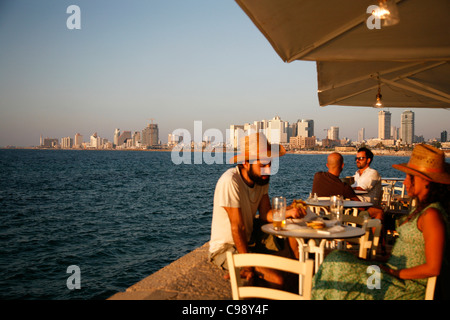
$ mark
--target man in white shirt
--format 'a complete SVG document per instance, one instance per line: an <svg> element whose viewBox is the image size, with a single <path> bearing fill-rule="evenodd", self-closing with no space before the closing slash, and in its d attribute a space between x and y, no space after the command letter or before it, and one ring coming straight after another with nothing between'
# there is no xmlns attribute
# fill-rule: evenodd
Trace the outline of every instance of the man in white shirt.
<svg viewBox="0 0 450 320"><path fill-rule="evenodd" d="M239 164L235 167L227 170L218 181L215 191L210 244L210 261L222 268L227 270L226 251L242 253L250 252L249 243L253 230L253 223L258 211L260 220L272 222L272 216L271 205L268 193L270 176L271 160L286 153L285 149L280 145L270 145L264 135L260 133L255 133L243 138L241 142L241 154L235 156L230 162ZM241 269L241 275L249 280L256 274L261 278L276 285L282 285L282 277L273 270L262 268L248 268ZM286 217L299 218L306 213L294 207L286 209Z"/></svg>
<svg viewBox="0 0 450 320"><path fill-rule="evenodd" d="M356 164L358 168L354 176L356 182L351 186L356 190L362 190L368 193L357 196L362 200L360 201L371 202L374 206L368 210L367 210L372 218L382 219L382 211L380 207L382 191L381 186L381 178L378 172L374 169L370 168L370 165L373 161L373 154L370 149L363 147L358 150L356 157Z"/></svg>

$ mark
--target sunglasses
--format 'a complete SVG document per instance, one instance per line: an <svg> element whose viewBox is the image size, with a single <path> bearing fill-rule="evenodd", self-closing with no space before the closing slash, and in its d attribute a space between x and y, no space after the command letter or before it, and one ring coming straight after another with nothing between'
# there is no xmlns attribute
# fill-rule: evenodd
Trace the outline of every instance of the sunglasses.
<svg viewBox="0 0 450 320"><path fill-rule="evenodd" d="M359 161L358 160L360 161L364 159L366 159L366 157L357 157L356 156L355 161Z"/></svg>

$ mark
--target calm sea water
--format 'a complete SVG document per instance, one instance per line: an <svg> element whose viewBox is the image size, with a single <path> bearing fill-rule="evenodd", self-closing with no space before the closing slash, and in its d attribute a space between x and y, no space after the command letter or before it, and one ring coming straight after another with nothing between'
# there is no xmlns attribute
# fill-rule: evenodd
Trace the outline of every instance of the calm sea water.
<svg viewBox="0 0 450 320"><path fill-rule="evenodd" d="M0 150L0 299L48 299L57 300L80 299L105 299L116 293L125 289L203 244L209 240L214 188L219 177L231 165L223 164L172 164L171 152L39 150ZM307 198L312 186L312 177L317 170L325 171L326 155L294 155L288 154L280 159L279 172L271 178L270 196L283 195L290 201L295 198ZM401 173L390 167L394 163L407 162L407 157L376 157L373 167L384 176L402 177ZM69 290L67 286L67 268L72 265L79 266L81 274L81 290ZM341 176L353 175L356 168L353 156L345 156L345 167Z"/></svg>

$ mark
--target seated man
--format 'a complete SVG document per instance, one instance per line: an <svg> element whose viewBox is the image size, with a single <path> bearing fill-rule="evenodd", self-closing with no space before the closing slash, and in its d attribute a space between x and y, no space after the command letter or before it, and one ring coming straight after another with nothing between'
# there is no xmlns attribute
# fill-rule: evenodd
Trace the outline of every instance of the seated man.
<svg viewBox="0 0 450 320"><path fill-rule="evenodd" d="M356 190L360 190L367 191L367 194L358 196L361 201L370 202L375 205L367 210L372 218L376 218L383 221L383 211L380 206L381 202L382 189L381 186L381 178L378 172L374 169L370 168L370 166L373 162L373 153L367 148L363 147L358 150L356 158L356 164L358 169L355 174L355 183L351 186Z"/></svg>
<svg viewBox="0 0 450 320"><path fill-rule="evenodd" d="M344 199L348 199L356 201L360 201L351 186L343 182L338 178L343 169L344 165L342 154L336 153L332 153L328 156L326 165L328 169L328 172L317 172L314 176L312 191L312 194L316 193L318 197L328 197L334 195L342 195Z"/></svg>
<svg viewBox="0 0 450 320"><path fill-rule="evenodd" d="M258 228L254 226L254 222L260 220L267 222L272 222L272 216L271 203L268 195L271 163L273 157L285 155L285 149L280 145L270 145L263 134L257 133L244 137L241 141L241 153L232 159L230 163L240 163L235 167L228 169L218 181L215 189L211 233L211 238L209 244L209 255L210 261L227 271L226 251L231 251L235 253L245 253L264 248L264 245L258 246L264 239L255 239L257 249L250 248L250 239L256 234L258 238L263 234L255 232ZM241 276L250 280L256 277L261 278L276 287L281 287L283 283L283 277L273 269L247 267L241 269ZM299 218L306 214L293 206L292 208L286 210L286 217ZM255 219L258 211L260 219Z"/></svg>

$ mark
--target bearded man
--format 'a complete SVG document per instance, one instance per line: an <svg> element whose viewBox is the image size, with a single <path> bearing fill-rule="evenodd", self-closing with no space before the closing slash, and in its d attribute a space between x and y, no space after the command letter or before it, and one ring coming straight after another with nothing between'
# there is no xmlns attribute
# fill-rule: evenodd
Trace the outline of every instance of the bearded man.
<svg viewBox="0 0 450 320"><path fill-rule="evenodd" d="M232 158L230 162L239 164L227 170L218 181L215 191L211 231L211 238L209 244L210 261L222 268L227 270L226 252L241 253L256 252L252 249L259 247L250 247L250 241L261 242L262 239L255 239L253 231L261 231L254 227L254 221L261 220L265 222L272 222L271 202L268 194L270 177L271 162L274 158L285 155L286 151L281 145L269 144L265 136L261 133L254 133L241 139L240 149L241 153ZM248 268L241 269L241 275L249 280L256 275L275 285L281 285L282 280L277 273L272 270L263 268ZM297 218L304 216L305 212L293 206L286 210L286 217Z"/></svg>

